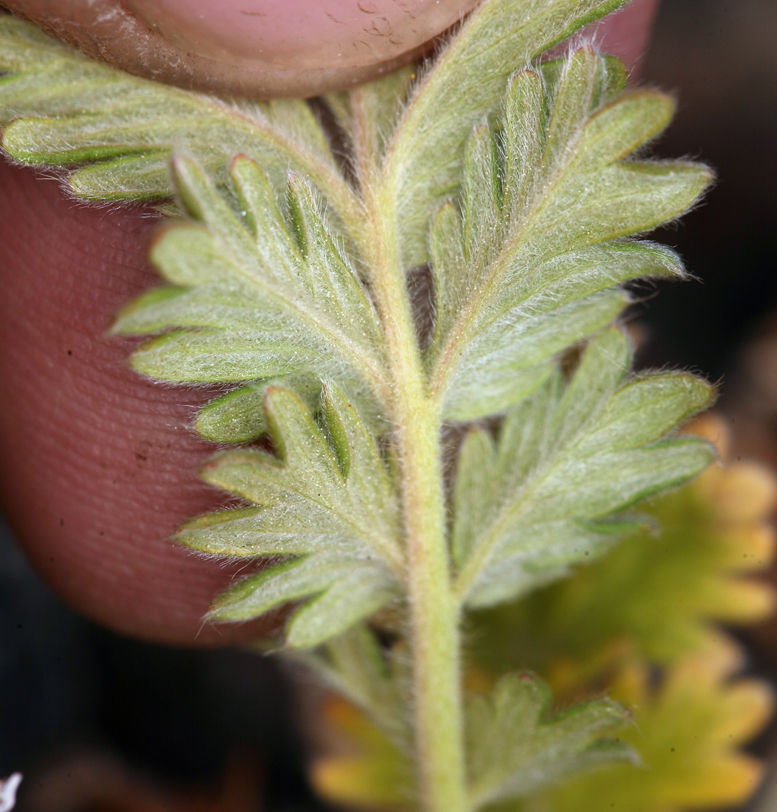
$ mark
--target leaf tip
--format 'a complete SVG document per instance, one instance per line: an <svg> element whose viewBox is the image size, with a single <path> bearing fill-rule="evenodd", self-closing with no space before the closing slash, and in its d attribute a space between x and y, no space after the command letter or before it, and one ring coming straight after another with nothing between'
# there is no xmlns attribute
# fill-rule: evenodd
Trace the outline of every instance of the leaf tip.
<svg viewBox="0 0 777 812"><path fill-rule="evenodd" d="M255 162L250 157L244 153L236 153L230 161L230 173L236 170L239 170L250 165L255 166Z"/></svg>

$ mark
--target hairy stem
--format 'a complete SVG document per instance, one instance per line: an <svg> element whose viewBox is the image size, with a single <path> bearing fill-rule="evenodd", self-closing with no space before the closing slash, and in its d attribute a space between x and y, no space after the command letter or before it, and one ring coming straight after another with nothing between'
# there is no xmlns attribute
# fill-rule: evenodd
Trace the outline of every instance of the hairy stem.
<svg viewBox="0 0 777 812"><path fill-rule="evenodd" d="M368 207L372 215L374 291L383 323L393 386L392 416L394 420L406 544L413 656L413 689L417 754L424 812L467 812L465 779L458 615L453 597L445 531L445 506L440 443L441 416L439 400L429 398L403 272L399 261L390 198L376 196Z"/></svg>

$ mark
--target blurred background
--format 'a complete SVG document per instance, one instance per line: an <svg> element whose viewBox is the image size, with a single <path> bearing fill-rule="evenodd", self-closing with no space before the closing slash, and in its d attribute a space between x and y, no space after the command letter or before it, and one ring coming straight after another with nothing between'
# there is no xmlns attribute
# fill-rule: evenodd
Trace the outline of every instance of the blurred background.
<svg viewBox="0 0 777 812"><path fill-rule="evenodd" d="M708 162L718 173L718 183L706 200L677 226L657 232L656 240L676 247L698 282L660 286L657 296L642 304L635 314L635 325L643 341L639 362L644 365L692 368L720 385L720 397L716 409L725 416L732 433L732 459L753 459L777 467L777 150L777 4L772 0L664 0L643 71L644 81L675 92L680 103L677 118L658 146L661 155L685 155ZM777 621L771 620L740 635L749 650L751 673L777 683ZM770 763L763 787L746 808L749 812L777 812L777 724L773 722L751 749ZM768 577L777 584L777 570Z"/></svg>
<svg viewBox="0 0 777 812"><path fill-rule="evenodd" d="M305 785L302 725L292 712L294 685L275 660L241 651L199 652L167 649L117 637L77 617L52 596L19 554L6 530L0 540L0 776L18 769L26 774L17 808L23 812L147 812L159 810L226 812L322 810ZM715 167L720 180L706 201L680 223L655 237L677 249L698 281L661 285L634 308L630 318L641 342L640 365L692 369L721 384L719 405L732 429L734 456L777 464L777 45L777 1L767 0L664 0L652 46L643 65L643 81L674 92L680 103L676 121L657 147L661 155L702 159ZM777 670L777 621L746 632L751 672L776 682ZM777 764L777 724L754 742L755 751ZM748 809L777 812L777 795L770 801L766 788Z"/></svg>

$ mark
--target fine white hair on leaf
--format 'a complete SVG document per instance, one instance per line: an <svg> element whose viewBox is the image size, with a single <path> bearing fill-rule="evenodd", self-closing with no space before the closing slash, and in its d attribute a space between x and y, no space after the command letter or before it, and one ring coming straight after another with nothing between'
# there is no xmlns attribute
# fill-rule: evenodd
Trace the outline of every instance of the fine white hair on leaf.
<svg viewBox="0 0 777 812"><path fill-rule="evenodd" d="M547 376L557 353L610 323L630 300L618 287L634 279L685 274L678 257L666 249L625 239L672 220L696 202L712 177L706 167L685 162L636 161L628 157L661 132L674 111L671 99L655 91L639 90L621 94L627 74L615 59L599 56L587 45L569 57L512 74L499 119L475 127L465 148L461 199L440 209L433 225L430 246L437 301L435 340L427 353L432 389L446 399L445 414L451 420L470 420L501 412L534 390Z"/></svg>
<svg viewBox="0 0 777 812"><path fill-rule="evenodd" d="M690 375L672 372L627 378L631 352L626 338L618 328L609 328L590 341L570 381L564 385L561 374L551 374L533 396L509 410L496 443L487 432L476 429L467 436L461 452L454 493L453 555L459 571L455 589L461 603L478 609L510 600L566 574L571 565L604 553L623 534L634 530L640 521L619 514L638 500L681 483L703 470L715 456L708 444L695 438L666 438L678 424L708 405L713 393L708 385Z"/></svg>
<svg viewBox="0 0 777 812"><path fill-rule="evenodd" d="M17 161L50 167L81 200L152 202L179 216L152 241L150 259L165 281L122 310L113 328L116 334L152 336L133 354L133 368L166 386L216 387L215 398L195 416L199 433L226 448L206 462L201 477L222 495L222 509L187 522L176 537L197 555L244 565L235 584L215 600L207 619L240 622L289 608L285 638L379 724L410 763L418 759L409 709L433 698L414 677L413 655L438 644L414 602L435 577L422 556L428 517L440 523L429 543L449 545L453 601L426 602L432 631L449 627L432 613L480 609L518 598L603 552L642 521L624 511L640 499L677 485L702 470L714 454L702 440L675 436L676 426L711 400L710 388L692 376L666 372L629 377L630 345L617 324L636 280L686 275L673 251L635 239L693 207L711 180L709 169L689 161L655 161L644 152L674 114L673 99L650 89L626 90L627 68L596 51L596 35L572 33L625 4L626 0L485 0L427 62L311 104L301 100L231 101L155 84L93 62L15 18L0 15L0 116L3 148ZM625 719L622 710L607 701L582 704L571 714L550 715L548 687L527 674L505 678L469 705L469 807L498 803L601 760L630 758L627 748L599 737ZM426 454L443 453L444 480L429 490L436 462L421 470L401 431L419 420ZM337 158L338 138L325 130L325 104L349 142L348 163ZM447 506L433 505L421 524L412 517L413 489Z"/></svg>

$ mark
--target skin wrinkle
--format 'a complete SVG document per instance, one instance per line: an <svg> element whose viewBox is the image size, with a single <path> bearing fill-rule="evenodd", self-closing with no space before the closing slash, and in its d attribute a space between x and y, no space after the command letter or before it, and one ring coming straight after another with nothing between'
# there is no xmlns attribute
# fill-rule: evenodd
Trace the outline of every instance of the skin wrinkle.
<svg viewBox="0 0 777 812"><path fill-rule="evenodd" d="M196 635L213 594L230 582L234 569L196 557L183 548L164 541L184 519L218 506L224 498L197 480L194 472L214 448L188 432L193 408L209 399L206 390L182 390L146 382L129 369L125 360L132 342L105 336L105 326L118 307L157 281L143 259L142 248L154 227L154 221L127 210L93 210L66 201L55 183L38 181L31 171L4 166L0 175L0 265L19 270L7 274L0 309L0 339L7 350L0 359L1 394L0 439L2 502L7 516L39 572L77 609L125 633L180 643ZM205 626L197 642L223 642L221 631ZM111 262L102 261L103 247L111 254ZM45 235L45 246L30 237Z"/></svg>
<svg viewBox="0 0 777 812"><path fill-rule="evenodd" d="M215 594L247 571L245 562L229 565L197 556L168 540L183 520L225 504L225 497L196 479L196 471L217 447L198 439L190 429L196 409L222 388L182 387L153 384L130 370L126 359L136 340L105 335L113 316L126 302L161 281L145 260L146 246L159 221L147 208L92 207L66 199L58 184L28 169L1 164L0 173L0 272L4 291L0 299L0 453L0 505L39 573L66 601L91 618L125 634L178 645L216 645L255 636L264 623L203 625L201 619ZM617 15L596 41L630 61L643 52L655 0L635 0L629 10ZM640 31L624 35L633 21Z"/></svg>

